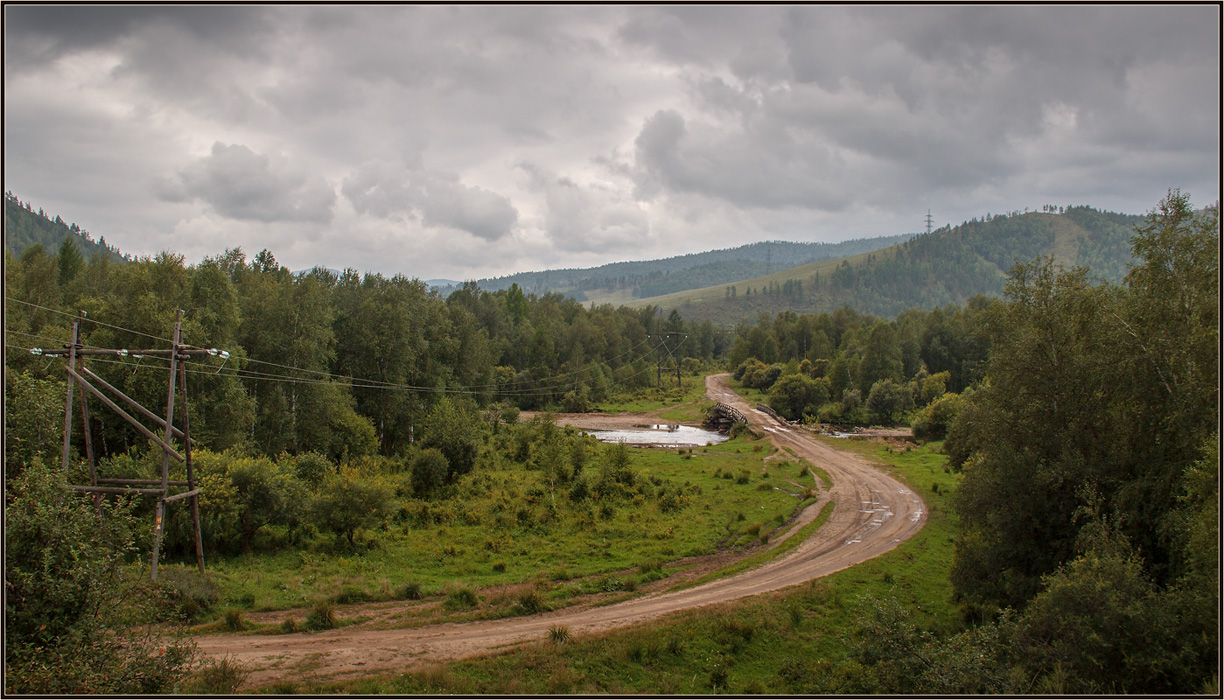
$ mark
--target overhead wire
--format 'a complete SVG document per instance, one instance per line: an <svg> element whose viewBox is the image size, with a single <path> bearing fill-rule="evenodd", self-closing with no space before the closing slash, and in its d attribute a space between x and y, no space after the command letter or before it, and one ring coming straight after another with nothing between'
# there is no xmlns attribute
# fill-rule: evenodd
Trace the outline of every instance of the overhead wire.
<svg viewBox="0 0 1224 700"><path fill-rule="evenodd" d="M401 388L418 391L440 391L434 387L424 387L386 382L365 378L356 378L324 371L303 368L247 357L243 357L242 362L261 364L350 382L360 382L358 388L377 388L381 385L393 388ZM172 344L171 340L100 321L86 316L80 320L155 339ZM586 373L589 369L581 369L544 378L534 381L543 382L556 382L560 385L568 383L566 378ZM496 388L499 384L488 384L471 386L448 391L467 393L488 393L476 390ZM76 319L72 314L13 298L13 301ZM631 354L650 341L648 337L623 353L607 360L613 362ZM553 390L541 387L540 393L549 393Z"/></svg>
<svg viewBox="0 0 1224 700"><path fill-rule="evenodd" d="M532 381L536 383L558 383L555 387L539 386L528 389L499 389L500 384L475 385L464 387L427 387L337 374L320 370L312 370L243 356L241 362L261 364L319 376L327 379L311 379L236 367L222 375L242 379L320 384L331 383L326 380L339 380L354 388L400 390L422 392L462 394L489 394L499 396L535 396L552 394L569 383L568 378L588 373L589 367ZM79 317L72 314L11 297L5 299L72 318L172 344L170 340L88 317ZM614 361L630 355L649 342L649 337L609 360ZM6 333L10 332L60 343L65 341L6 329ZM97 361L127 365L130 363L120 361L95 359ZM633 378L649 371L649 368L632 373L628 378ZM221 374L220 369L214 371L198 370L204 374ZM207 366L187 359L186 363ZM159 360L168 361L167 358L152 357ZM82 347L95 347L82 343Z"/></svg>

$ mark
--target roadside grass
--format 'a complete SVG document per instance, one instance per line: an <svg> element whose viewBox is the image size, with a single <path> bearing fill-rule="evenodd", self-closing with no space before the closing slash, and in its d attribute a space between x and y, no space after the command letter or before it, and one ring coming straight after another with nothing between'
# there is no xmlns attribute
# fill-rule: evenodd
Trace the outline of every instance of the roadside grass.
<svg viewBox="0 0 1224 700"><path fill-rule="evenodd" d="M943 471L945 461L936 444L899 452L882 443L830 440L835 446L864 454L916 490L928 505L928 526L895 550L858 566L786 591L729 603L715 608L676 614L659 624L596 635L569 635L563 645L547 639L505 654L449 664L407 674L335 684L305 684L297 692L514 694L533 693L646 693L683 694L726 692L749 694L809 692L808 683L819 664L835 663L846 656L845 639L852 635L860 596L893 597L915 612L914 622L924 628L953 629L958 618L947 585L953 527L947 503L957 478Z"/></svg>
<svg viewBox="0 0 1224 700"><path fill-rule="evenodd" d="M698 376L682 376L680 386L678 388L673 374L670 380L664 374L661 387L651 387L631 393L624 392L612 395L597 405L596 410L606 413L620 413L625 412L650 413L664 409L668 409L665 413L676 411L685 416L695 415L692 409L683 407L703 402L709 403L705 396L705 374ZM700 420L700 418L673 418L668 414L670 420Z"/></svg>
<svg viewBox="0 0 1224 700"><path fill-rule="evenodd" d="M388 524L378 533L360 533L353 548L322 535L293 550L210 559L208 577L219 591L214 616L224 610L257 611L297 610L323 599L339 605L400 600L443 601L456 586L480 591L535 584L543 605L555 610L577 597L600 593L625 593L675 572L663 564L724 549L752 546L787 520L806 494L793 463L762 462L770 453L767 442L740 439L714 446L679 449L631 449L631 467L637 474L636 486L623 497L601 501L590 498L572 503L567 487L551 488L541 472L522 468L481 468L463 477L454 497L432 502L412 501L401 523ZM523 613L517 597L490 593L474 606L445 608L448 619L484 619ZM414 620L437 616L436 606L406 610L393 624L412 624ZM636 571L645 563L651 571L646 576ZM587 466L587 475L593 477L598 466Z"/></svg>
<svg viewBox="0 0 1224 700"><path fill-rule="evenodd" d="M829 501L821 509L815 520L805 525L798 531L773 548L750 555L730 565L704 575L692 581L677 586L672 590L680 590L697 586L716 579L725 578L762 565L770 561L783 557L798 546L822 527L831 515L835 504ZM805 507L815 502L813 499L804 502Z"/></svg>
<svg viewBox="0 0 1224 700"><path fill-rule="evenodd" d="M829 440L830 445L862 454L917 492L928 506L927 526L897 548L864 563L790 589L669 616L659 623L593 635L569 635L564 645L542 640L499 655L462 661L403 674L300 688L300 692L407 694L455 693L460 694L704 694L709 693L764 694L813 693L814 679L848 656L848 643L858 628L856 617L864 597L892 597L912 612L911 622L921 628L949 632L959 621L948 583L954 528L949 502L958 477L944 471L945 457L938 453L938 442L900 452L882 441Z"/></svg>
<svg viewBox="0 0 1224 700"><path fill-rule="evenodd" d="M768 404L768 396L765 392L743 385L739 380L729 377L727 381L728 385L738 394L751 405L755 407L759 403Z"/></svg>

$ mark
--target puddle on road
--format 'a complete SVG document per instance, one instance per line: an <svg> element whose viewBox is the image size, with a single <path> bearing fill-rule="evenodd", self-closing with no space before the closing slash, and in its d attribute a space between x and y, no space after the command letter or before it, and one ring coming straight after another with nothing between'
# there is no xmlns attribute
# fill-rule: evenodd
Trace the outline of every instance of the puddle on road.
<svg viewBox="0 0 1224 700"><path fill-rule="evenodd" d="M654 424L638 426L628 429L606 430L587 430L583 431L603 442L611 443L622 442L635 446L662 447L681 447L704 446L708 444L718 444L727 440L727 436L717 432L691 426L672 424Z"/></svg>

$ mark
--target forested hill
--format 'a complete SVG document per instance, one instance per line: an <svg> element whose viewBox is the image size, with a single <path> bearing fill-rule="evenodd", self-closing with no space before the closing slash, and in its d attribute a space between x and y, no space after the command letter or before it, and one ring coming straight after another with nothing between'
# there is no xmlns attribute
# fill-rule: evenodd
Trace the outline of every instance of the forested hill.
<svg viewBox="0 0 1224 700"><path fill-rule="evenodd" d="M89 232L74 223L65 223L58 214L53 218L40 208L35 211L30 203L21 201L11 192L6 192L4 200L5 211L4 234L4 245L15 257L19 257L30 247L39 243L48 254L55 254L67 239L71 239L84 260L88 260L95 254L107 254L114 262L128 259L118 249L107 244L104 236L95 242Z"/></svg>
<svg viewBox="0 0 1224 700"><path fill-rule="evenodd" d="M1011 265L1046 255L1065 267L1082 266L1090 268L1090 277L1099 281L1120 282L1131 264L1131 237L1142 216L1100 211L1086 206L1072 206L1061 210L988 216L917 236L886 249L806 265L738 282L628 302L631 306L650 305L679 310L684 319L698 321L709 319L726 324L755 317L762 312L795 311L801 313L818 313L848 305L859 312L891 318L908 308L930 309L951 304L962 304L974 295L999 296Z"/></svg>
<svg viewBox="0 0 1224 700"><path fill-rule="evenodd" d="M850 240L836 243L765 241L729 249L723 249L656 260L612 263L593 268L565 269L518 273L502 277L477 280L479 287L487 291L507 290L514 284L527 293L558 292L582 301L621 301L701 288L730 279L745 279L818 261L839 258L888 247L909 239L914 234L901 234L887 237ZM438 287L445 296L454 288Z"/></svg>

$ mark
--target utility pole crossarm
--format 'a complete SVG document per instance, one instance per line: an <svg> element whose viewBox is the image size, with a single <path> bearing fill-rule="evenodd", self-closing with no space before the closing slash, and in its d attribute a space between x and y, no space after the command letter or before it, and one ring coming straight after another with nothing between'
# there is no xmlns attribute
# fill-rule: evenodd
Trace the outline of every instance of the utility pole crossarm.
<svg viewBox="0 0 1224 700"><path fill-rule="evenodd" d="M81 322L86 316L82 310L71 327L70 340L62 349L31 348L31 354L66 358L67 391L65 409L62 468L68 474L71 459L73 396L79 385L81 414L84 425L85 450L89 465L89 485L67 484L67 490L90 493L100 516L103 495L111 494L157 496L151 564L151 578L156 581L166 510L169 503L190 499L198 567L204 572L202 536L199 514L199 497L203 490L197 486L190 454L195 441L190 437L185 363L192 357L208 355L228 360L230 353L214 348L198 348L182 344L182 310L176 312L173 341L170 349L115 349L85 348L81 342ZM160 447L163 453L161 473L159 479L122 479L101 477L98 473L91 437L91 424L87 400L91 395L138 430L142 435ZM168 358L170 362L165 417L160 417L84 366L84 358L101 356L126 357L130 355L137 357L151 356ZM143 417L156 423L165 433L159 436L134 418L96 387L94 382L123 400ZM186 464L187 480L169 479L170 458ZM182 429L174 426L176 383L181 392ZM180 454L170 443L175 437L184 441L184 454ZM185 492L170 495L170 486L188 488Z"/></svg>

